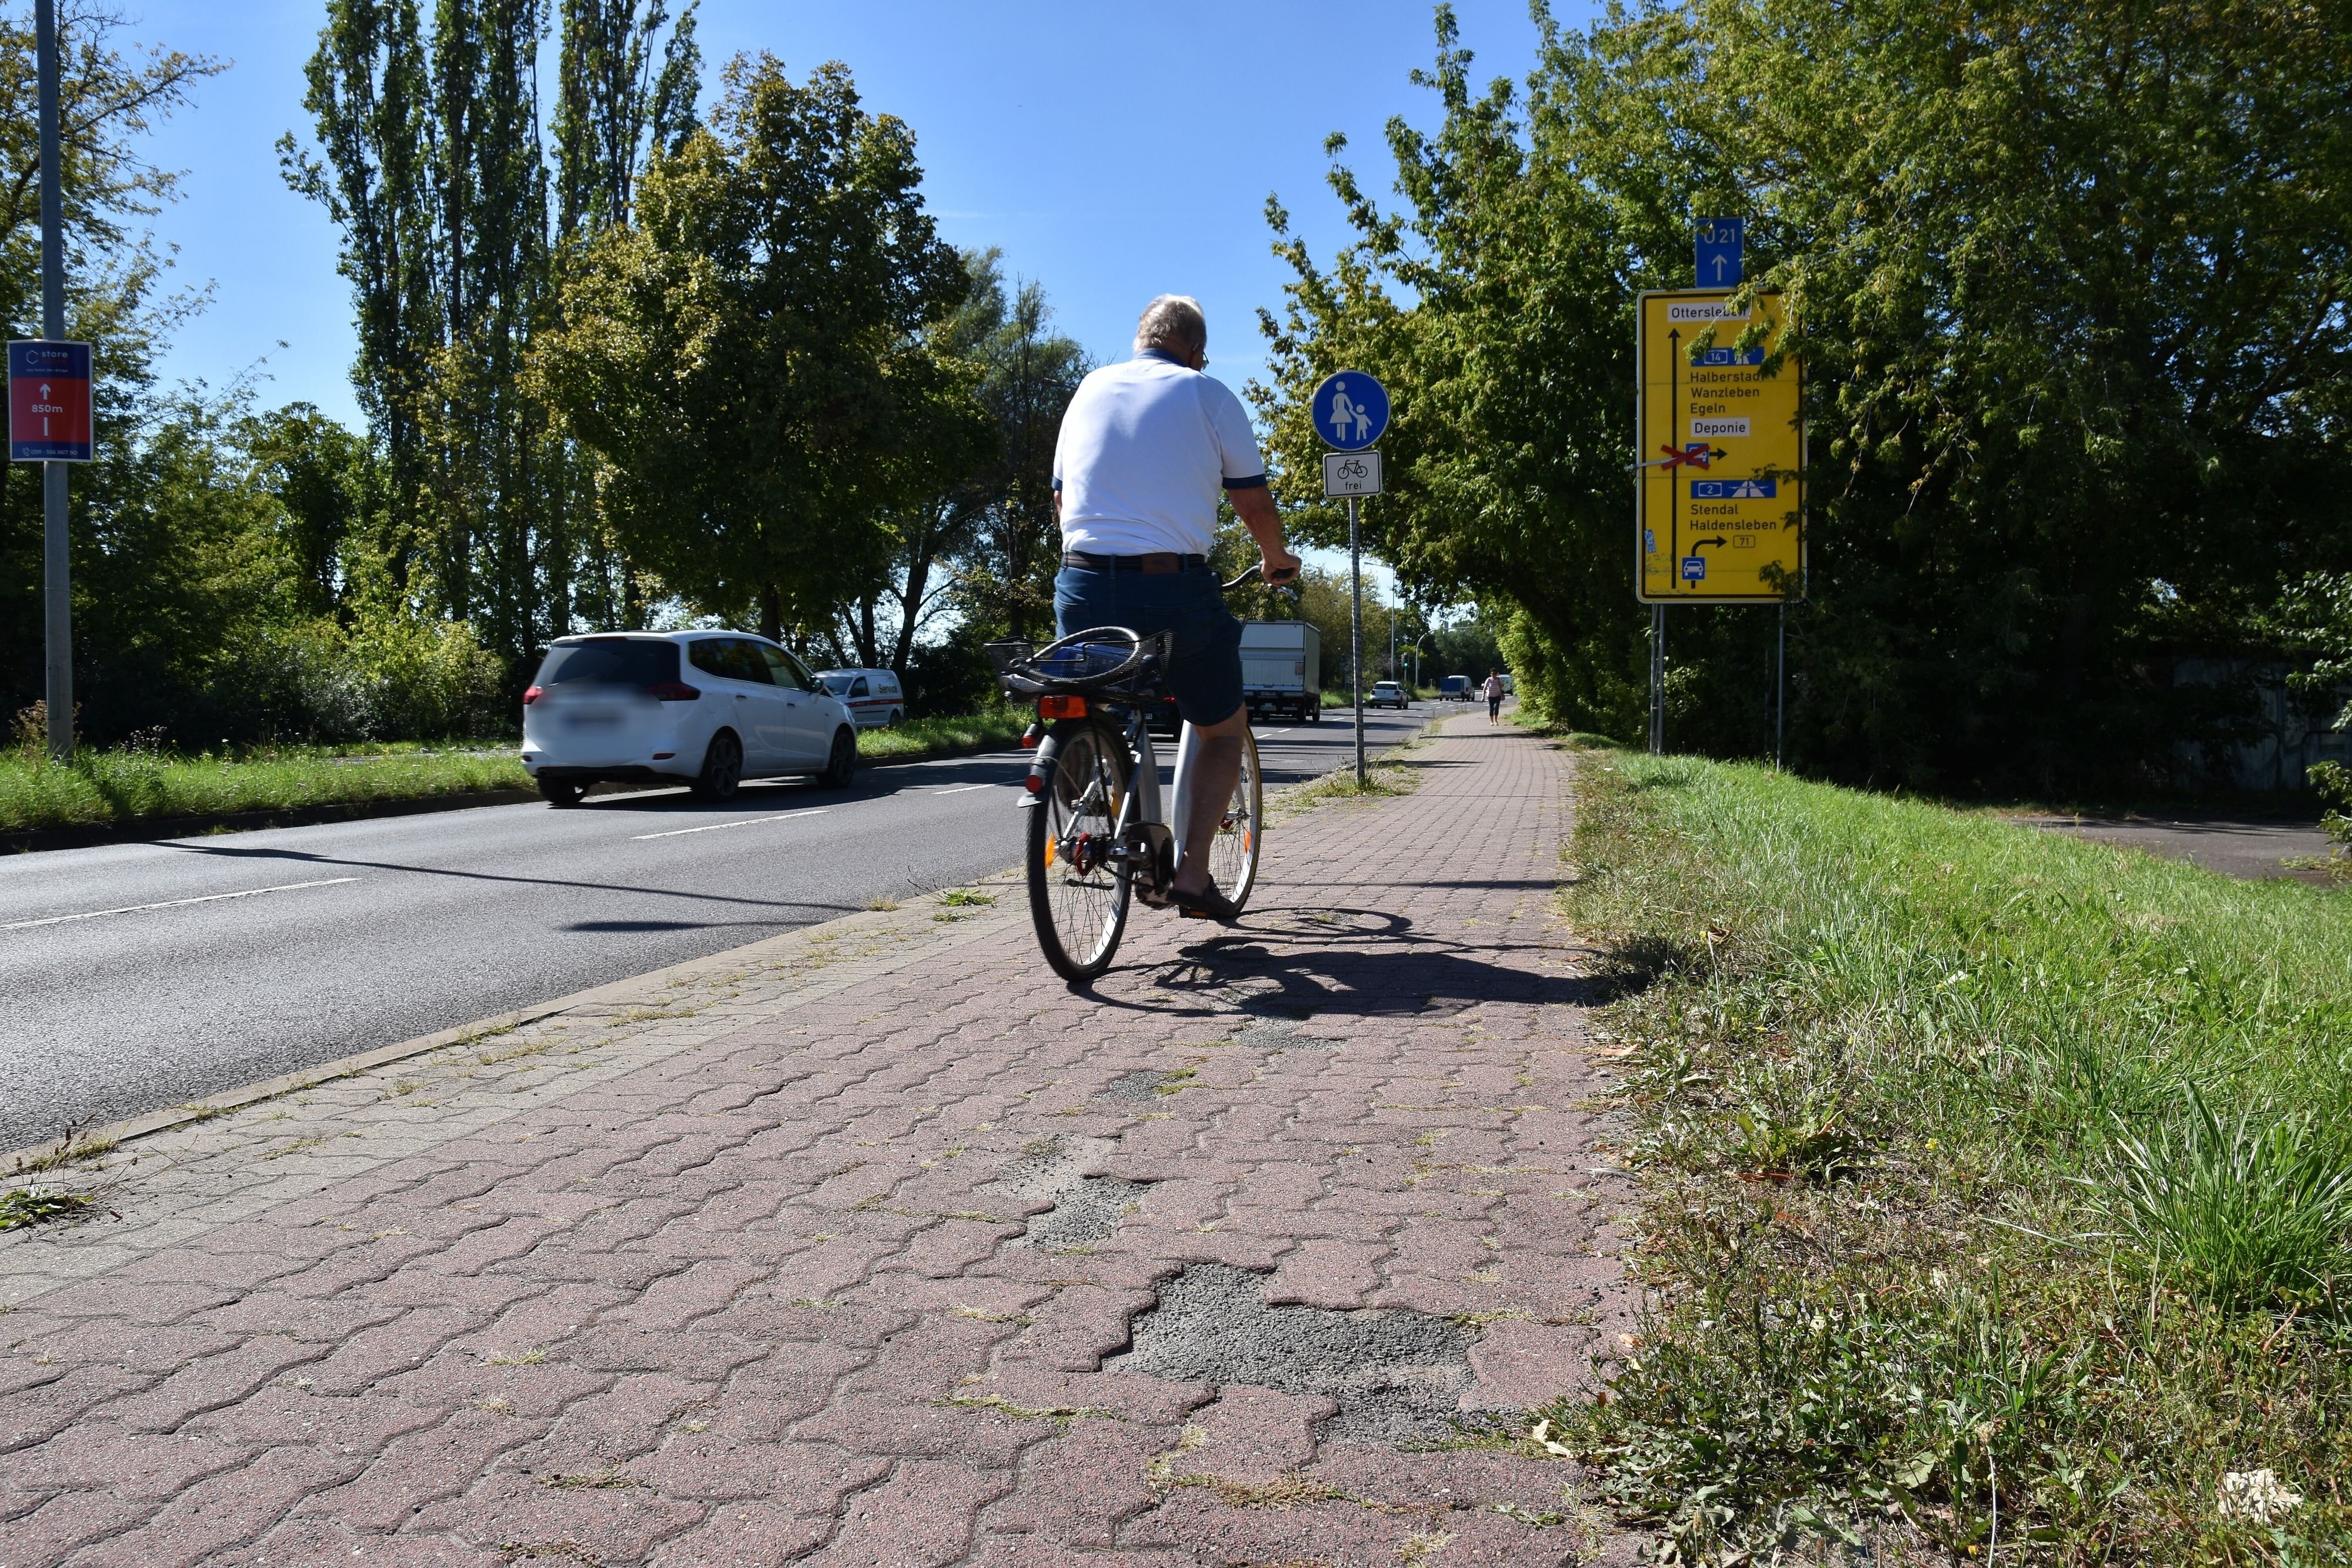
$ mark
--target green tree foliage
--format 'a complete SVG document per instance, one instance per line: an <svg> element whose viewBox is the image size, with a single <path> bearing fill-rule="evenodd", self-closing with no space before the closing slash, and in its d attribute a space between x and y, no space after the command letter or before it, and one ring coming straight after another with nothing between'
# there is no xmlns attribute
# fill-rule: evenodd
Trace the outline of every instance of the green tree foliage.
<svg viewBox="0 0 2352 1568"><path fill-rule="evenodd" d="M967 366L935 351L926 336L961 305L971 287L960 256L938 239L920 199L912 136L899 120L864 110L845 67L828 65L796 85L772 57L734 60L709 124L643 173L634 225L598 235L566 282L563 326L541 340L537 383L573 433L612 465L615 523L632 555L695 603L727 614L751 611L764 633L830 627L836 607L887 574L894 547L887 514L933 494L983 453L989 432L972 403Z"/></svg>
<svg viewBox="0 0 2352 1568"><path fill-rule="evenodd" d="M1801 329L1811 436L1810 598L1790 615L1793 755L1840 775L1944 786L2014 787L2160 775L2184 742L2226 736L2230 693L2173 684L2180 656L2278 657L2264 618L2289 581L2352 565L2344 419L2352 377L2352 152L2340 108L2352 93L2352 26L2341 5L1864 0L1698 0L1612 12L1581 36L1550 25L1528 84L1474 90L1449 12L1440 10L1436 132L1391 126L1402 208L1390 213L1335 170L1357 238L1322 268L1272 212L1298 275L1273 335L1277 382L1266 404L1290 475L1307 477L1303 392L1342 362L1383 374L1396 397L1389 499L1366 510L1384 550L1415 582L1507 605L1515 668L1563 719L1621 735L1639 731L1647 616L1630 599L1631 302L1639 288L1685 286L1694 213L1746 213L1752 278L1784 291ZM1769 728L1769 615L1685 609L1668 615L1684 745L1749 750Z"/></svg>
<svg viewBox="0 0 2352 1568"><path fill-rule="evenodd" d="M376 466L366 443L308 402L298 402L247 422L239 442L250 455L257 483L278 505L278 536L293 576L291 594L304 615L348 618L348 559L354 549L382 554L382 541L368 538L368 522L375 508Z"/></svg>
<svg viewBox="0 0 2352 1568"><path fill-rule="evenodd" d="M599 625L642 622L643 596L603 517L606 477L566 440L520 373L532 340L558 321L559 246L628 222L635 182L646 161L692 125L699 65L691 5L655 51L668 15L657 0L558 0L551 13L545 0L437 0L427 26L416 0L331 0L308 76L317 153L285 137L279 146L289 183L324 206L343 233L342 269L352 284L361 346L353 377L386 465L384 495L393 583L425 612L472 622L515 675L547 638L570 631L582 613ZM560 30L553 172L541 137L537 52L552 19Z"/></svg>
<svg viewBox="0 0 2352 1568"><path fill-rule="evenodd" d="M110 612L140 618L149 592L175 602L203 591L160 562L114 572L112 518L137 497L158 459L151 451L155 425L170 425L173 411L152 407L152 364L163 334L188 301L157 297L160 265L141 222L176 194L176 175L141 156L141 136L186 104L193 85L224 68L218 62L166 49L125 52L119 19L103 8L70 3L59 6L61 152L68 272L67 332L94 344L97 462L74 473L71 519L75 545L77 665L103 672L115 653L96 630ZM28 9L0 16L0 303L11 339L40 337L37 110L34 30ZM12 712L41 698L43 689L42 480L37 465L11 465L0 472L0 670ZM101 722L109 698L86 679L79 695L87 720Z"/></svg>
<svg viewBox="0 0 2352 1568"><path fill-rule="evenodd" d="M1062 556L1053 499L1053 465L1062 414L1092 364L1076 340L1049 329L1051 313L1041 284L1024 280L1008 294L992 255L990 266L975 272L972 354L986 367L977 392L997 430L993 461L969 482L974 523L963 558L959 599L963 615L1021 639L1052 626L1053 583Z"/></svg>

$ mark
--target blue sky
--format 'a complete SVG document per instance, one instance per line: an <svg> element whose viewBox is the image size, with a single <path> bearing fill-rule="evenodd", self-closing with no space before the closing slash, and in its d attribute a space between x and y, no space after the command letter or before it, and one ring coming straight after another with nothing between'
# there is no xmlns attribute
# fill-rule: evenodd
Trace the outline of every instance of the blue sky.
<svg viewBox="0 0 2352 1568"><path fill-rule="evenodd" d="M1406 79L1433 56L1432 5L1423 0L1201 0L1188 5L805 0L793 5L706 0L700 25L708 85L733 52L766 48L797 74L835 57L850 65L869 109L899 115L916 131L930 206L953 244L1002 246L1008 270L1045 285L1060 325L1100 361L1124 357L1139 305L1162 290L1198 295L1210 316L1212 372L1238 388L1264 365L1255 310L1279 306L1286 268L1269 254L1263 204L1277 193L1320 256L1344 235L1325 180L1324 137L1341 130L1369 188L1386 192L1391 176L1381 130L1392 114L1433 124L1434 96ZM282 131L306 132L301 72L321 21L321 0L135 0L130 37L234 62L153 138L156 162L185 171L181 199L155 220L156 235L174 249L178 285L213 287L212 304L180 332L163 373L220 385L266 357L265 402L305 400L357 424L347 372L353 349L348 287L335 270L337 236L322 213L283 186L273 145ZM1538 37L1524 0L1456 0L1475 76L1525 75ZM1580 24L1588 5L1564 0L1562 22Z"/></svg>

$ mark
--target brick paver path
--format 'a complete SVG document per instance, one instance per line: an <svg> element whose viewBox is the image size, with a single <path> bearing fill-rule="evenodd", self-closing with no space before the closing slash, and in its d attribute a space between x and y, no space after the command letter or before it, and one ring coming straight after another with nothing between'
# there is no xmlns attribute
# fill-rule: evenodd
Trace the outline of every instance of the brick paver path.
<svg viewBox="0 0 2352 1568"><path fill-rule="evenodd" d="M1568 757L1478 716L1414 754L1418 793L1328 805L1276 825L1256 909L1232 933L1139 910L1118 967L1092 998L1068 993L1037 959L1017 885L856 917L605 992L560 1014L148 1137L65 1176L120 1217L0 1236L0 1567L58 1563L1058 1564L1567 1564L1627 1549L1577 1497L1575 1468L1525 1442L1526 1411L1578 1385L1628 1326L1611 1207L1622 1199L1581 1025L1583 954L1553 922ZM1420 1365L1315 1349L1318 1326L1421 1335ZM1161 1295L1238 1310L1245 1326L1156 1338ZM1258 1356L1265 1382L1171 1371L1184 1357ZM1427 1443L1433 1399L1476 1440Z"/></svg>

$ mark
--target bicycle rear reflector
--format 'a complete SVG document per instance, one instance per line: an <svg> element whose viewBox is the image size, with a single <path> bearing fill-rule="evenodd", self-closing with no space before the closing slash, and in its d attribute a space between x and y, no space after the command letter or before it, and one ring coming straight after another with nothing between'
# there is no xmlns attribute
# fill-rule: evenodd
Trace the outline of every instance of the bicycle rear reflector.
<svg viewBox="0 0 2352 1568"><path fill-rule="evenodd" d="M1042 718L1048 719L1066 719L1085 717L1088 710L1086 697L1075 695L1045 695L1038 700L1038 711Z"/></svg>

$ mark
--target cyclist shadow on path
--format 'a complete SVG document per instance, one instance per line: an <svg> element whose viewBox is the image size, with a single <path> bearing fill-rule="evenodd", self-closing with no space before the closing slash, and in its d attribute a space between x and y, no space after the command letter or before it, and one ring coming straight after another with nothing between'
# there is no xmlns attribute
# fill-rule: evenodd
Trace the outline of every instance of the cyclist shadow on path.
<svg viewBox="0 0 2352 1568"><path fill-rule="evenodd" d="M1369 909L1277 910L1178 949L1177 955L1108 974L1090 993L1102 1004L1138 1011L1202 1017L1238 1012L1273 1016L1404 1016L1451 1013L1482 1001L1577 1007L1598 1006L1625 994L1629 977L1604 965L1591 973L1543 972L1559 962L1600 958L1591 947L1542 945L1509 938L1499 925L1493 943L1424 935L1403 914Z"/></svg>

